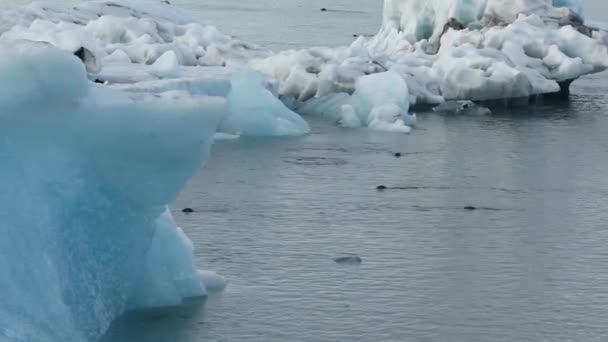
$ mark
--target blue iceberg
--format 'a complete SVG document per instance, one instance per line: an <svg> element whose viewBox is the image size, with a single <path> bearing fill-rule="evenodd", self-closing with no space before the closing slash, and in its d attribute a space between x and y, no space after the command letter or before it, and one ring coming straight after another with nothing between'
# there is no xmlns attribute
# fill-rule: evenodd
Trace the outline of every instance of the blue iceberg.
<svg viewBox="0 0 608 342"><path fill-rule="evenodd" d="M221 279L199 271L195 266L190 242L172 220L167 205L205 160L217 128L227 109L225 98L201 96L180 98L176 93L153 95L121 92L89 82L84 66L75 56L45 43L16 41L8 45L0 44L0 170L2 237L0 241L0 341L89 341L98 339L116 317L130 310L178 305L185 298L206 296L206 279L215 287L221 286Z"/></svg>

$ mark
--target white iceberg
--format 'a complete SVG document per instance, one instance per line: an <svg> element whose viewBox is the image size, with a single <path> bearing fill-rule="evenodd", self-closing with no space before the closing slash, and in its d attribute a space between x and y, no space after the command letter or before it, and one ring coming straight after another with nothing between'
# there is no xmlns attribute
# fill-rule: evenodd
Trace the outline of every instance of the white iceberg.
<svg viewBox="0 0 608 342"><path fill-rule="evenodd" d="M523 0L386 0L384 4L384 22L379 32L371 38L360 37L349 47L333 48L317 48L284 52L268 57L254 58L249 65L271 75L279 81L279 94L296 109L305 108L307 112L314 112L313 104L325 105L329 94L353 94L358 79L370 74L395 71L406 81L410 97L410 105L423 104L436 104L451 100L487 100L523 97L562 92L566 93L571 81L584 75L605 70L608 66L608 50L605 25L585 22L580 1ZM327 106L321 106L317 112L327 113Z"/></svg>
<svg viewBox="0 0 608 342"><path fill-rule="evenodd" d="M95 63L87 59L91 79L121 90L153 93L172 89L191 96L212 95L227 97L232 87L242 84L242 78L234 75L251 74L252 69L263 73L267 79L260 82L250 82L247 87L258 87L250 93L272 94L298 113L320 115L346 126L359 126L344 105L353 103L344 95L353 96L359 78L389 71L396 73L405 81L410 105L435 104L453 100L470 100L477 101L532 96L559 92L566 93L572 80L587 74L604 70L608 67L608 54L606 25L585 21L580 0L386 0L384 4L384 20L379 32L371 38L359 37L351 46L332 48L322 47L273 53L226 35L171 5L152 1L122 0L97 0L84 2L68 10L39 2L0 15L0 40L11 41L21 39L45 41L72 53L82 48L95 57ZM235 96L230 96L231 106L236 112L219 128L229 134L250 135L298 135L308 133L309 127L292 112L267 96L268 102L249 108ZM360 118L360 125L370 126L365 118Z"/></svg>
<svg viewBox="0 0 608 342"><path fill-rule="evenodd" d="M4 235L0 242L0 341L84 341L97 339L117 316L129 310L176 305L185 297L200 296L225 285L221 276L195 268L191 243L173 221L166 206L207 157L209 147L215 139L231 139L246 135L299 135L309 133L309 126L297 113L322 116L344 127L366 127L384 131L409 132L416 119L408 110L415 104L435 104L529 96L564 91L573 79L608 68L608 35L604 24L585 22L579 0L385 0L384 23L375 37L360 37L349 47L305 49L274 54L224 34L173 6L155 1L121 0L94 0L68 9L38 2L0 14L0 186L0 218ZM461 108L446 104L443 109Z"/></svg>
<svg viewBox="0 0 608 342"><path fill-rule="evenodd" d="M306 122L282 104L274 95L273 81L252 76L246 86L240 86L244 79L240 75L252 72L244 66L251 58L270 55L266 51L221 33L214 27L200 23L193 17L171 5L150 1L122 0L118 1L88 1L68 9L41 3L36 3L3 13L0 17L0 40L9 43L19 40L47 42L64 50L88 56L82 58L89 66L90 78L109 87L126 91L156 95L171 92L182 97L196 97L207 95L227 97L230 102L229 108L234 109L235 113L227 113L225 123L220 126L221 133L245 135L302 135L310 132ZM257 105L247 107L249 98L257 100Z"/></svg>
<svg viewBox="0 0 608 342"><path fill-rule="evenodd" d="M361 122L365 123L370 128L376 130L409 133L412 129L404 123L409 119L409 97L407 85L399 74L389 71L360 77L357 81L355 87L355 91L352 97L352 104Z"/></svg>

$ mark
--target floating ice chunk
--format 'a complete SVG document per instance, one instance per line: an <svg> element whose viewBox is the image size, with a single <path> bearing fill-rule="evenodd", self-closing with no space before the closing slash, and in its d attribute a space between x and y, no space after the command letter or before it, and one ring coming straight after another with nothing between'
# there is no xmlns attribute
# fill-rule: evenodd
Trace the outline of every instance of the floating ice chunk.
<svg viewBox="0 0 608 342"><path fill-rule="evenodd" d="M300 116L289 109L269 90L264 86L264 78L261 74L247 72L235 76L232 81L232 88L227 98L229 102L229 113L223 120L218 131L225 133L247 136L279 136L307 134L310 130L309 126Z"/></svg>
<svg viewBox="0 0 608 342"><path fill-rule="evenodd" d="M434 104L443 102L444 98L441 94L439 78L436 71L431 67L431 63L427 60L410 56L400 60L397 64L393 65L389 70L399 73L406 82L408 87L408 91L410 98L410 105L414 105L419 103L428 104Z"/></svg>
<svg viewBox="0 0 608 342"><path fill-rule="evenodd" d="M402 119L405 125L412 127L416 126L417 122L417 117L416 113L409 113L406 115L404 115L403 114Z"/></svg>
<svg viewBox="0 0 608 342"><path fill-rule="evenodd" d="M551 44L557 45L562 52L568 56L581 58L584 63L593 66L589 69L595 72L602 71L608 68L608 47L604 42L600 42L592 38L582 34L573 27L568 25L561 28L547 39Z"/></svg>
<svg viewBox="0 0 608 342"><path fill-rule="evenodd" d="M96 341L114 319L128 310L173 305L185 297L204 296L207 290L205 280L195 267L191 244L181 230L176 227L166 206L205 159L220 121L227 111L226 99L158 94L127 93L89 82L82 62L69 51L62 51L48 44L14 40L11 44L0 43L0 155L3 161L0 165L0 199L3 236L0 242L0 340L21 342L38 341Z"/></svg>
<svg viewBox="0 0 608 342"><path fill-rule="evenodd" d="M171 50L164 53L161 57L157 59L155 63L151 66L150 71L152 74L160 78L174 78L180 75L180 67L177 56L174 51Z"/></svg>
<svg viewBox="0 0 608 342"><path fill-rule="evenodd" d="M593 66L584 63L581 57L571 58L564 54L555 44L549 47L547 54L543 59L543 63L549 68L554 79L558 81L562 81L576 78L580 75L588 73L593 70Z"/></svg>
<svg viewBox="0 0 608 342"><path fill-rule="evenodd" d="M116 49L114 52L107 56L103 59L104 63L119 64L128 64L132 63L130 58L124 51L120 49Z"/></svg>
<svg viewBox="0 0 608 342"><path fill-rule="evenodd" d="M357 80L354 93L352 97L352 104L361 122L370 127L375 129L391 127L391 131L397 126L404 126L403 131L409 131L409 127L405 126L403 118L408 117L409 103L409 96L407 84L400 75L391 71L380 73L361 77Z"/></svg>
<svg viewBox="0 0 608 342"><path fill-rule="evenodd" d="M412 129L405 122L414 125L416 120L415 115L408 114L409 104L409 98L407 85L401 76L394 72L390 71L384 73L374 74L358 78L355 86L355 90L352 96L345 93L340 93L312 98L297 106L298 112L309 115L317 115L328 119L344 127L354 128L364 126L377 130L400 132L408 132Z"/></svg>
<svg viewBox="0 0 608 342"><path fill-rule="evenodd" d="M401 40L405 40L411 44L428 39L430 51L437 49L440 37L450 28L463 29L472 24L497 23L511 23L516 20L519 14L535 14L553 20L557 18L567 19L570 11L574 11L578 16L582 15L582 5L580 1L572 0L468 0L384 0L384 23L380 35L384 38L397 38ZM557 7L566 7L565 10Z"/></svg>
<svg viewBox="0 0 608 342"><path fill-rule="evenodd" d="M361 121L352 105L346 104L341 106L341 117L338 121L339 125L344 127L351 128L361 127Z"/></svg>
<svg viewBox="0 0 608 342"><path fill-rule="evenodd" d="M512 67L505 61L498 61L491 57L483 54L483 52L494 52L490 50L478 50L469 45L465 45L451 50L451 53L446 53L440 56L435 65L442 80L441 85L443 95L447 100L456 99L485 100L490 99L524 97L534 94L532 87L525 72Z"/></svg>
<svg viewBox="0 0 608 342"><path fill-rule="evenodd" d="M199 270L199 275L201 280L205 285L207 292L217 292L222 290L226 287L227 283L224 277L221 276L216 273L217 272Z"/></svg>
<svg viewBox="0 0 608 342"><path fill-rule="evenodd" d="M526 96L560 91L558 83L608 68L608 36L598 23L590 23L588 28L581 16L580 0L385 0L384 24L379 33L370 39L360 37L349 47L327 48L320 47L274 54L228 36L172 6L150 2L122 0L98 0L84 2L72 8L63 9L50 5L33 4L3 15L0 21L1 40L28 39L46 41L71 52L83 46L106 64L97 79L114 84L150 82L159 78L175 78L184 91L200 92L198 79L206 79L205 73L212 70L194 66L216 66L231 70L236 65L245 65L277 80L272 92L292 108L309 112L314 107L336 122L341 120L341 105L353 103L342 101L344 94L354 94L359 79L369 75L389 71L399 74L408 86L408 104L440 103L445 100L464 99L478 100ZM137 84L132 87L140 90L149 85ZM402 116L403 121L408 125L410 117Z"/></svg>
<svg viewBox="0 0 608 342"><path fill-rule="evenodd" d="M410 127L405 125L404 121L398 118L401 116L401 110L396 104L388 104L386 105L382 105L374 106L369 114L367 126L372 130L392 132L407 133L411 131Z"/></svg>
<svg viewBox="0 0 608 342"><path fill-rule="evenodd" d="M157 227L150 247L147 253L145 265L128 303L128 309L139 309L156 308L180 305L184 299L203 296L207 294L207 289L199 272L194 264L192 243L186 236L181 229L177 227L168 209L157 220Z"/></svg>

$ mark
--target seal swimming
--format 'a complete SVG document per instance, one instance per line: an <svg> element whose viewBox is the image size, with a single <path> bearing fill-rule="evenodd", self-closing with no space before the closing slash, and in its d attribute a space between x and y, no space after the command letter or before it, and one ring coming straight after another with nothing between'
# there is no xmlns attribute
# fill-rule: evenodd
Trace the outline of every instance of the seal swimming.
<svg viewBox="0 0 608 342"><path fill-rule="evenodd" d="M358 264L362 263L362 258L358 256L346 256L342 257L334 258L334 260L336 263L343 264Z"/></svg>

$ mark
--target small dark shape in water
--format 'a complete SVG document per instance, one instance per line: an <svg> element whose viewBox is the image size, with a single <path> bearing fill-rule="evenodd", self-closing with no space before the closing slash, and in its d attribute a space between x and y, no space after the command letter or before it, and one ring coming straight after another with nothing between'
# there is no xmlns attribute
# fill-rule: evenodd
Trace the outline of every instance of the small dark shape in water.
<svg viewBox="0 0 608 342"><path fill-rule="evenodd" d="M339 257L334 259L335 262L341 264L361 264L362 262L362 258L358 256L346 256L344 257Z"/></svg>
<svg viewBox="0 0 608 342"><path fill-rule="evenodd" d="M170 5L171 3L167 0L162 0L161 3L168 4Z"/></svg>
<svg viewBox="0 0 608 342"><path fill-rule="evenodd" d="M324 12L328 11L327 8L321 8L321 11Z"/></svg>
<svg viewBox="0 0 608 342"><path fill-rule="evenodd" d="M402 154L398 152L399 153L394 153L394 155L396 158L400 158L402 155Z"/></svg>
<svg viewBox="0 0 608 342"><path fill-rule="evenodd" d="M101 84L105 84L105 81L99 79L95 79L94 82L95 83Z"/></svg>
<svg viewBox="0 0 608 342"><path fill-rule="evenodd" d="M466 206L465 205L464 210L474 211L472 210L477 210L477 208L473 206Z"/></svg>
<svg viewBox="0 0 608 342"><path fill-rule="evenodd" d="M194 213L194 210L191 208L186 208L181 211L184 213Z"/></svg>
<svg viewBox="0 0 608 342"><path fill-rule="evenodd" d="M387 187L383 185L379 185L376 189L379 191L383 191L388 189Z"/></svg>

